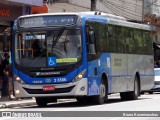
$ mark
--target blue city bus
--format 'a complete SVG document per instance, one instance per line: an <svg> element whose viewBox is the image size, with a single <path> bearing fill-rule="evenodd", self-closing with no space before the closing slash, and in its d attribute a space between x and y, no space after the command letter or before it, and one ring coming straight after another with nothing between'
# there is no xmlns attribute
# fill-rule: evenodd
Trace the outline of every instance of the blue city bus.
<svg viewBox="0 0 160 120"><path fill-rule="evenodd" d="M121 17L105 14L85 12L83 13L52 13L40 14L21 16L15 21L13 29L14 34L14 38L12 41L12 52L13 74L15 96L18 98L35 97L38 106L45 106L50 102L54 102L61 98L76 98L78 102L94 102L94 104L102 104L108 100L108 94L120 93L121 99L126 100L136 100L140 94L141 91L149 90L153 87L154 79L154 70L153 49L151 38L151 31L149 26L130 22Z"/></svg>

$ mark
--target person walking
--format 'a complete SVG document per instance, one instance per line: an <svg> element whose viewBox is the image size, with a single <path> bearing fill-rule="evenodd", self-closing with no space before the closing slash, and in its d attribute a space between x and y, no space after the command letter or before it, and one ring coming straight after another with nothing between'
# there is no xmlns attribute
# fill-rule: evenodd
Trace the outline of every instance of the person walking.
<svg viewBox="0 0 160 120"><path fill-rule="evenodd" d="M12 78L13 74L11 64L9 64L7 65L8 73L8 90L9 98L12 99L11 97L13 94L13 83Z"/></svg>
<svg viewBox="0 0 160 120"><path fill-rule="evenodd" d="M8 72L7 67L9 63L9 57L8 53L5 53L4 56L5 59L2 61L2 64L0 68L0 74L2 78L3 82L2 83L2 98L9 98L8 95L9 95L8 90Z"/></svg>

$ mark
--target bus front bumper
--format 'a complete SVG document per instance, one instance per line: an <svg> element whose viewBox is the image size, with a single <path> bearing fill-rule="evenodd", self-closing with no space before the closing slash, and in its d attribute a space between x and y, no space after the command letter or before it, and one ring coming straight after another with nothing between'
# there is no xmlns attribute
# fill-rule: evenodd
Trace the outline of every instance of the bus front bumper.
<svg viewBox="0 0 160 120"><path fill-rule="evenodd" d="M63 98L67 97L70 97L83 96L87 95L88 83L87 78L82 78L82 79L76 82L67 83L63 84L51 84L35 85L23 84L19 83L16 81L14 81L14 87L15 97L19 98L24 97L65 97ZM45 90L44 91L43 86L54 86L55 89L53 90Z"/></svg>

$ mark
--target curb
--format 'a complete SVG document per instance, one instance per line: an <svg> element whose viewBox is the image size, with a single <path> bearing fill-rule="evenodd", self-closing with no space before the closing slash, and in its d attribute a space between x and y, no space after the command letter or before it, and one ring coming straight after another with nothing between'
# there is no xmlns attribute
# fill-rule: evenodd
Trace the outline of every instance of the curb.
<svg viewBox="0 0 160 120"><path fill-rule="evenodd" d="M34 101L28 101L30 102L24 101L20 101L22 102L17 101L17 103L4 103L0 104L0 109L10 108L17 107L21 107L25 106L36 105L36 102ZM75 102L77 100L73 99L60 99L56 102L59 103L71 102Z"/></svg>
<svg viewBox="0 0 160 120"><path fill-rule="evenodd" d="M6 108L6 104L0 104L0 109Z"/></svg>
<svg viewBox="0 0 160 120"><path fill-rule="evenodd" d="M25 102L21 103L15 103L11 104L13 103L9 104L9 103L0 104L0 109L8 108L19 107L27 106L32 105L36 105L36 102Z"/></svg>
<svg viewBox="0 0 160 120"><path fill-rule="evenodd" d="M36 102L29 102L27 103L23 103L13 104L9 104L7 105L6 103L5 108L7 108L20 107L32 105L36 105Z"/></svg>

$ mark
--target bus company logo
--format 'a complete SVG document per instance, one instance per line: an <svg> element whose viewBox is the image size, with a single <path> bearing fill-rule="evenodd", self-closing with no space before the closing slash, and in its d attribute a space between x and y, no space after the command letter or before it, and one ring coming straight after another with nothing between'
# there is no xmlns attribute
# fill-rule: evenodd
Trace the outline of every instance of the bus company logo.
<svg viewBox="0 0 160 120"><path fill-rule="evenodd" d="M51 79L48 78L44 80L48 83L51 83Z"/></svg>

